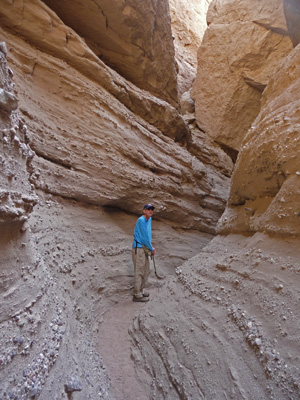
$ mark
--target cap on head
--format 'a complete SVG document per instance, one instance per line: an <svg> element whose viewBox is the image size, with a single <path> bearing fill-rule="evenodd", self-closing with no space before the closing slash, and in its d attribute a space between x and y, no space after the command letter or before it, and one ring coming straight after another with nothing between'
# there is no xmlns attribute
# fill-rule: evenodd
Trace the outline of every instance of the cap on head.
<svg viewBox="0 0 300 400"><path fill-rule="evenodd" d="M143 210L147 210L145 209L149 210L149 209L153 210L156 208L151 204L146 204L143 208Z"/></svg>

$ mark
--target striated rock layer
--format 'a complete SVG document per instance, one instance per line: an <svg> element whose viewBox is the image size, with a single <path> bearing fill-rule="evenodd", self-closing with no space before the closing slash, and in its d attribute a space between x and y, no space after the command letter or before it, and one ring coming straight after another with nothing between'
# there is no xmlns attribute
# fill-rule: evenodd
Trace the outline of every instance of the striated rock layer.
<svg viewBox="0 0 300 400"><path fill-rule="evenodd" d="M26 38L26 42L7 31L1 33L7 42L11 64L15 72L15 78L22 115L28 125L30 142L37 155L33 161L35 170L31 179L36 187L51 193L94 204L117 207L130 212L139 213L141 205L149 199L157 204L157 217L169 219L175 224L181 225L183 220L185 228L197 228L207 232L214 232L214 227L224 208L228 194L228 184L232 166L230 158L224 154L218 146L196 135L192 136L183 120L173 107L127 82L97 59L81 39L61 22L51 10L41 3L33 0L25 5L25 13L15 4L0 10L0 19L10 31L17 17L19 22L15 29ZM186 142L186 148L175 142ZM45 30L48 35L40 35ZM54 27L49 31L49 24ZM69 40L64 40L67 33Z"/></svg>
<svg viewBox="0 0 300 400"><path fill-rule="evenodd" d="M261 4L261 1L247 2L243 0L220 1L214 0L210 5L207 16L208 26L198 53L198 72L191 94L195 101L197 125L208 135L226 148L230 148L238 151L247 132L260 110L260 101L262 93L278 64L292 49L291 41L287 34L287 29L281 0L274 0Z"/></svg>
<svg viewBox="0 0 300 400"><path fill-rule="evenodd" d="M168 0L153 1L145 0L141 2L133 0L120 1L116 0L95 1L69 0L45 0L44 2L60 17L65 24L70 27L82 37L97 56L108 65L137 86L150 92L176 106L178 102L176 69L173 43L171 35L171 25Z"/></svg>
<svg viewBox="0 0 300 400"><path fill-rule="evenodd" d="M18 103L14 93L12 78L13 73L6 63L7 51L5 43L1 41L0 46L0 145L0 161L1 165L0 178L0 219L1 239L0 243L1 249L0 272L1 276L0 285L1 291L0 322L5 321L9 314L28 304L28 293L40 290L40 283L32 281L25 283L32 272L30 264L34 264L33 270L37 268L39 264L38 258L32 254L32 244L27 235L27 221L34 206L38 199L29 180L32 169L31 161L34 154L28 145L27 128L18 117L17 111ZM16 242L11 242L14 237Z"/></svg>
<svg viewBox="0 0 300 400"><path fill-rule="evenodd" d="M166 62L171 76L164 75L164 83L155 87L155 96L130 82L107 66L94 52L96 44L87 44L70 26L66 26L53 10L39 0L6 1L0 8L1 38L7 42L0 45L0 160L2 164L0 203L1 292L0 321L0 370L1 376L0 399L29 399L58 400L75 397L90 400L111 398L109 374L99 354L99 327L108 311L119 302L132 301L133 266L131 260L131 245L134 224L143 204L151 200L156 206L153 236L159 250L159 268L166 274L172 274L175 267L195 254L211 239L211 235L198 230L214 233L217 220L223 211L228 196L232 162L222 149L194 127L190 128L175 107L171 65ZM159 19L157 15L151 37L144 38L146 43L160 39L163 51L168 48L171 36L162 41ZM153 62L153 73L157 76L163 57L156 43ZM152 276L149 281L153 292L162 286ZM148 65L139 70L138 78L152 68ZM167 11L166 2L157 2L157 6ZM155 3L143 2L152 10ZM170 49L167 60L174 58ZM126 12L132 13L132 9L125 7Z"/></svg>

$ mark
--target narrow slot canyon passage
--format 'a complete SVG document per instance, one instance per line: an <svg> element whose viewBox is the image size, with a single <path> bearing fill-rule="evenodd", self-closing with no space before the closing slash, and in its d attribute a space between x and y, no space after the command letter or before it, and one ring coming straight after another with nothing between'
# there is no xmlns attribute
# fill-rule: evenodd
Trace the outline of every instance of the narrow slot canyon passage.
<svg viewBox="0 0 300 400"><path fill-rule="evenodd" d="M123 0L26 0L1 2L0 12L0 400L225 400L299 400L300 386L300 248L299 244L300 146L300 0ZM134 266L131 258L135 224L149 202L155 206L152 222L152 244L156 249L156 268L164 280L155 278L152 262L147 288L151 300L145 304L133 301Z"/></svg>

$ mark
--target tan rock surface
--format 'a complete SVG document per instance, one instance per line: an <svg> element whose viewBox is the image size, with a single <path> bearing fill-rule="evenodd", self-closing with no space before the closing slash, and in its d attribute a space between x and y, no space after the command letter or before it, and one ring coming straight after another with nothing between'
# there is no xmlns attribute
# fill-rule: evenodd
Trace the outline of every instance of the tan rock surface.
<svg viewBox="0 0 300 400"><path fill-rule="evenodd" d="M231 191L227 207L220 221L220 232L225 236L217 236L199 254L176 269L177 277L169 280L160 293L136 318L130 331L134 345L133 355L135 359L140 380L151 390L149 398L174 400L183 398L198 399L294 399L299 399L299 309L298 305L299 289L299 179L299 91L300 73L299 46L291 50L268 78L261 102L261 110L243 141L233 175ZM232 16L243 19L242 9L238 9L239 2L234 2L236 8L228 8ZM214 42L213 32L219 33L212 22L213 30L206 34L204 41L209 38ZM219 64L215 76L223 76L223 64ZM216 4L233 6L233 2L219 2ZM256 55L264 54L259 48Z"/></svg>
<svg viewBox="0 0 300 400"><path fill-rule="evenodd" d="M197 70L197 52L200 45L207 26L206 21L206 15L209 4L212 0L192 0L188 1L184 0L170 0L170 10L175 50L175 55L178 66L178 74L177 78L178 82L179 99L183 94L190 89L195 78Z"/></svg>
<svg viewBox="0 0 300 400"><path fill-rule="evenodd" d="M278 64L292 49L290 38L281 34L286 32L286 26L283 21L284 17L281 0L273 0L263 7L260 1L255 2L239 1L235 2L231 1L221 2L213 1L209 7L208 16L209 27L205 34L198 53L198 72L191 94L195 101L197 123L207 134L217 142L232 149L239 150L243 139L251 124L259 113L261 93L268 82Z"/></svg>
<svg viewBox="0 0 300 400"><path fill-rule="evenodd" d="M78 395L85 399L109 399L118 394L143 392L135 380L134 369L127 352L118 354L119 365L125 366L116 379L110 358L105 358L105 366L99 354L114 354L112 350L114 332L121 349L129 349L128 339L124 336L127 331L125 324L122 332L117 325L111 335L102 335L107 329L105 323L100 333L99 325L104 322L104 316L110 309L112 316L117 315L124 304L132 305L133 266L131 260L131 246L134 225L137 217L114 209L93 206L55 196L48 196L42 191L36 192L30 182L40 178L46 181L41 186L46 192L51 181L47 175L37 169L37 164L43 165L43 157L36 155L32 158L29 142L47 157L50 173L52 163L57 160L59 167L62 162L55 152L67 150L66 139L59 144L59 138L50 129L60 116L55 129L66 134L64 122L71 113L74 124L78 124L80 119L73 108L74 91L83 97L83 87L74 70L63 62L40 53L21 40L15 37L8 46L15 72L16 94L11 79L13 72L6 64L6 47L4 43L0 44L0 76L1 90L7 95L0 98L0 154L2 166L0 177L1 181L0 262L1 279L0 334L1 399L16 398L26 400L32 398L55 400ZM211 236L196 231L177 229L154 219L153 226L155 230L153 237L158 249L158 267L163 274L172 274L176 266L196 253L210 240ZM59 97L50 99L59 88L65 103L53 105ZM19 115L17 97L29 125L28 129ZM157 291L159 286L153 276L149 280L151 293ZM106 112L107 120L114 115L118 123L122 123L121 110L119 114ZM39 136L42 130L50 135L54 150L46 151L51 141L47 136ZM128 378L131 373L132 392L128 391ZM10 35L3 30L3 34L9 43ZM175 246L170 257L169 243ZM124 319L116 320L123 324L130 323ZM62 173L57 179L69 179ZM60 78L63 83L58 87L57 82ZM94 136L91 146L97 141ZM70 143L76 144L71 136ZM82 146L81 152L88 150ZM140 209L143 203L140 197ZM77 73L84 81L84 76ZM109 329L114 329L110 323Z"/></svg>
<svg viewBox="0 0 300 400"><path fill-rule="evenodd" d="M178 141L185 141L188 137L188 129L174 107L162 100L157 99L124 79L104 64L72 29L64 25L57 15L42 2L38 0L26 0L25 2L19 1L11 3L0 9L0 21L2 26L18 34L42 52L62 60L105 89L133 112L149 122L168 136ZM30 74L35 64L34 61L23 66L24 72ZM160 115L164 115L163 120Z"/></svg>
<svg viewBox="0 0 300 400"><path fill-rule="evenodd" d="M40 292L43 283L38 280L26 282L32 273L38 268L43 269L43 265L39 262L35 247L27 233L28 225L28 219L38 199L29 180L32 169L31 161L34 154L28 145L27 128L18 116L17 109L18 104L14 91L14 85L12 81L13 72L6 63L7 49L5 43L1 41L0 46L0 88L1 93L0 100L0 166L0 247L0 323L7 320L8 316L14 315L37 297L31 296L32 292Z"/></svg>
<svg viewBox="0 0 300 400"><path fill-rule="evenodd" d="M220 231L225 232L240 231L262 231L271 233L299 235L299 190L300 168L299 157L300 145L298 128L300 123L299 116L299 100L298 95L300 88L300 50L298 46L281 64L265 90L262 102L262 109L245 139L234 173L228 207L220 222Z"/></svg>
<svg viewBox="0 0 300 400"><path fill-rule="evenodd" d="M45 2L63 21L83 38L97 56L127 79L143 89L147 90L174 105L178 104L176 71L168 0L154 2L147 0L140 2L133 0L120 1L116 0L95 1L69 0L46 0Z"/></svg>
<svg viewBox="0 0 300 400"><path fill-rule="evenodd" d="M153 238L158 251L157 265L162 275L174 274L174 268L198 252L211 238L210 234L185 229L194 226L212 232L225 205L232 166L230 158L216 145L194 131L190 133L174 107L129 83L99 60L76 33L62 23L52 11L39 1L17 1L0 8L1 36L7 44L10 71L1 57L1 112L1 162L8 167L1 171L1 184L6 193L1 199L2 216L0 242L1 254L0 361L1 377L0 398L59 400L66 397L115 399L144 391L136 381L132 362L129 358L126 314L122 310L123 304L132 304L133 267L131 260L131 245L134 224L143 204L149 201L155 202L157 212L153 222ZM148 280L152 297L162 288L153 276ZM115 342L125 351L114 354ZM28 145L37 152L33 159ZM8 78L14 73L15 86ZM15 172L15 177L10 180L7 174ZM40 202L34 206L37 194ZM164 220L176 226L176 230ZM133 317L132 310L127 315Z"/></svg>
<svg viewBox="0 0 300 400"><path fill-rule="evenodd" d="M207 15L207 22L209 26L211 23L222 24L226 24L238 20L242 22L247 22L251 21L255 23L282 34L287 34L287 25L283 9L283 0L273 0L265 2L260 2L259 0L255 0L250 4L242 0L213 0L213 4L209 9Z"/></svg>
<svg viewBox="0 0 300 400"><path fill-rule="evenodd" d="M264 68L244 72L244 79L259 91L267 84L260 113L243 143L236 167L230 199L222 224L223 233L239 232L239 235L218 236L209 243L211 235L199 232L199 228L212 232L226 201L232 163L229 157L203 132L191 126L188 135L183 120L173 107L126 81L99 60L76 33L66 26L41 2L15 1L0 9L1 35L7 44L9 65L14 72L15 90L1 50L0 86L1 148L1 161L9 164L17 179L9 181L4 168L1 172L1 183L8 195L0 198L2 211L13 204L14 192L27 194L31 202L19 196L14 204L19 210L11 220L9 211L2 214L0 245L1 296L0 363L1 377L0 398L59 400L64 398L122 400L138 396L142 399L256 399L299 400L299 242L297 225L298 145L299 50L294 48L271 79ZM156 264L161 274L175 276L159 282L152 274L149 280L150 300L147 306L132 302L133 269L131 259L131 245L133 228L142 203L153 200L158 206L153 221L153 241L157 250ZM22 151L22 144L31 145L37 154L31 161ZM254 46L259 60L268 54L261 41ZM187 95L185 120L192 124L192 106ZM127 332L135 313L139 313L130 328L133 344L131 359ZM279 33L268 33L268 44L275 44ZM7 141L14 128L18 140ZM271 25L281 30L277 17ZM134 360L139 379L137 383L133 368ZM224 224L226 214L231 213L229 224ZM269 56L274 66L278 64L271 52ZM278 234L269 238L265 231ZM37 194L40 201L33 208ZM15 109L17 98L21 110ZM34 182L36 193L28 181ZM30 218L23 226L23 217Z"/></svg>
<svg viewBox="0 0 300 400"><path fill-rule="evenodd" d="M36 171L32 178L36 186L51 193L95 204L113 206L136 213L140 212L140 203L150 199L158 205L158 217L172 220L174 224L184 220L187 226L211 232L225 206L228 193L228 184L231 171L231 161L224 153L226 175L210 162L206 165L185 148L163 134L172 126L174 134L186 125L171 106L138 89L125 93L132 104L128 110L127 100L119 102L125 85L130 86L105 66L96 63L91 52L74 33L74 42L77 50L62 45L60 37L67 28L44 6L35 12L36 18L41 14L41 27L49 17L57 24L57 35L51 40L47 35L46 44L35 37L37 24L29 25L21 18L18 30L41 49L43 53L3 30L3 36L8 44L11 63L16 75L16 83L22 112L30 131L29 135L31 144L38 156L33 160ZM93 60L90 70L82 75L84 63L88 63L89 57ZM112 80L108 83L103 77L97 79L96 70ZM12 15L3 13L3 18L8 24ZM57 51L55 57L48 54ZM77 56L79 48L82 56ZM25 71L27 79L23 79ZM29 13L27 19L31 20Z"/></svg>

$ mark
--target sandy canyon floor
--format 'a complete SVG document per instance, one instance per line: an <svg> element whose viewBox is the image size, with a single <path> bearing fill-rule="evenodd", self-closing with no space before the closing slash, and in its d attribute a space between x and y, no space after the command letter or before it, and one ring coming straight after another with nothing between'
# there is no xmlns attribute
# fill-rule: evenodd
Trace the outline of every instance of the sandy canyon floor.
<svg viewBox="0 0 300 400"><path fill-rule="evenodd" d="M69 376L80 381L84 389L73 393L72 399L127 399L135 397L140 400L155 399L245 399L249 400L268 399L299 399L299 347L300 252L298 239L293 237L270 237L261 233L252 236L232 235L225 237L216 237L196 231L177 230L165 221L153 220L153 243L157 249L156 262L159 274L167 276L164 280L157 280L152 270L148 286L152 299L146 304L132 303L133 273L131 250L133 230L137 217L112 208L102 208L39 193L40 201L30 217L28 235L39 259L38 268L28 274L26 283L42 287L31 295L35 300L12 322L2 323L1 355L13 346L6 338L20 338L16 358L21 357L22 363L8 365L6 370L11 379L6 382L4 390L13 387L21 393L24 384L31 385L37 374L44 383L40 399L60 400L66 398L65 385ZM50 359L47 365L44 355Z"/></svg>
<svg viewBox="0 0 300 400"><path fill-rule="evenodd" d="M73 305L74 314L69 314L66 318L84 321L84 329L90 329L90 337L82 335L81 339L83 343L91 339L96 344L108 377L110 398L118 399L131 398L138 393L139 400L148 399L147 395L137 379L134 368L134 362L131 356L131 340L128 330L134 318L146 304L132 303L133 267L131 259L131 248L134 226L138 216L126 214L120 210L90 206L56 197L41 195L40 202L35 208L30 220L33 240L38 247L47 269L56 288L55 292L61 302ZM150 304L161 290L168 278L175 274L175 268L198 253L211 240L213 236L195 231L187 231L172 228L168 223L156 221L154 214L153 225L153 243L157 249L156 262L158 273L167 278L159 281L154 275L153 264L148 286L151 296ZM87 357L84 353L78 357ZM74 340L79 341L77 336Z"/></svg>

